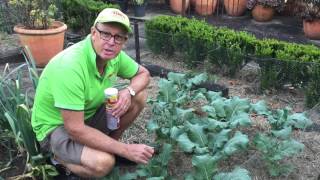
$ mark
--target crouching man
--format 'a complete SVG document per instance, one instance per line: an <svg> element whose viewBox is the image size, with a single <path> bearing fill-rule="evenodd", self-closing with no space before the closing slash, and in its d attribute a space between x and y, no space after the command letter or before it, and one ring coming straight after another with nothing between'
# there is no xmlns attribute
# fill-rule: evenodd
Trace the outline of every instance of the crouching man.
<svg viewBox="0 0 320 180"><path fill-rule="evenodd" d="M108 8L102 11L95 20L90 33L86 38L61 52L51 60L42 72L36 92L32 116L32 126L38 140L43 149L52 153L55 159L70 171L82 177L103 177L111 171L115 163L115 156L120 156L137 163L147 164L154 152L153 148L144 144L126 144L118 141L122 134L137 117L144 108L147 96L146 89L149 82L149 72L142 66L138 64L125 53L122 49L131 31L129 18L118 9ZM113 131L107 128L104 93L104 89L112 87L118 77L130 79L130 85L119 91L118 100L113 109L113 115L120 118L120 127Z"/></svg>

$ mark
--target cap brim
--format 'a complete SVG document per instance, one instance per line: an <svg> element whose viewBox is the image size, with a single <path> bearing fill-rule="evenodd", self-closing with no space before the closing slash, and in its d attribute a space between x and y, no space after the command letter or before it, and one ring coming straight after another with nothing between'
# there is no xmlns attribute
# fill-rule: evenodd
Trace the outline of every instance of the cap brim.
<svg viewBox="0 0 320 180"><path fill-rule="evenodd" d="M111 23L112 22L117 23L121 25L126 29L128 33L132 33L132 31L131 27L126 25L127 24L121 23L123 22L116 21L110 20L112 21L101 21L95 22L94 26L95 25L98 23Z"/></svg>

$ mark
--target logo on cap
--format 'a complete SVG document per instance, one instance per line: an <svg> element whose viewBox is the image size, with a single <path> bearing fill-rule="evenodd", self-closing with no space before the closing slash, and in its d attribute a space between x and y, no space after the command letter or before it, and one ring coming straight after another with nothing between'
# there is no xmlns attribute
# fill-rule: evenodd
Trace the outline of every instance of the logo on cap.
<svg viewBox="0 0 320 180"><path fill-rule="evenodd" d="M113 13L112 11L113 15L121 18L124 20L126 19L124 15L121 13L117 11L113 11Z"/></svg>

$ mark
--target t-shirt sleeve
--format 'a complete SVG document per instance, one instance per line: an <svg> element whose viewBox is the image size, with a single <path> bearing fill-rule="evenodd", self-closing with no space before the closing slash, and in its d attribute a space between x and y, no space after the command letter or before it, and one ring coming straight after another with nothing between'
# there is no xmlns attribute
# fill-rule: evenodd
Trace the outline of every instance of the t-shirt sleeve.
<svg viewBox="0 0 320 180"><path fill-rule="evenodd" d="M59 68L56 72L56 77L54 81L53 82L52 88L52 92L54 100L54 106L59 108L71 110L84 110L84 87L83 80L78 72L71 68L66 67L64 68Z"/></svg>
<svg viewBox="0 0 320 180"><path fill-rule="evenodd" d="M119 65L118 76L122 77L123 78L130 79L134 76L135 76L138 71L139 67L139 64L135 62L132 58L125 53L126 52L121 51L119 55Z"/></svg>

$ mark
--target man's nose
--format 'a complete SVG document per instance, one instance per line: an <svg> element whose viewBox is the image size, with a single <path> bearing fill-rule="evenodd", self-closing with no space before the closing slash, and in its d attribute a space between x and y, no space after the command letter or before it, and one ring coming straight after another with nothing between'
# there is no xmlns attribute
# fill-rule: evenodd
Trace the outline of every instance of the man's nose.
<svg viewBox="0 0 320 180"><path fill-rule="evenodd" d="M115 45L115 37L113 36L108 40L106 42L110 45Z"/></svg>

